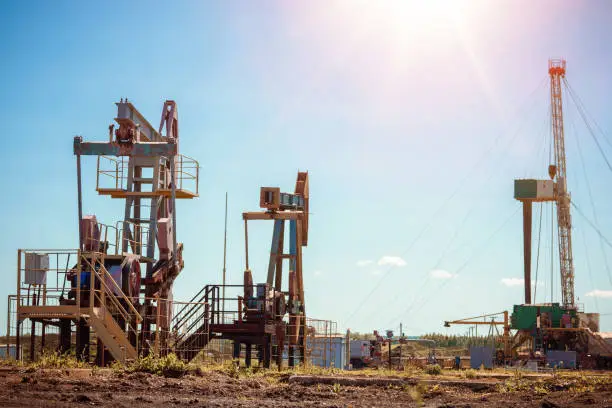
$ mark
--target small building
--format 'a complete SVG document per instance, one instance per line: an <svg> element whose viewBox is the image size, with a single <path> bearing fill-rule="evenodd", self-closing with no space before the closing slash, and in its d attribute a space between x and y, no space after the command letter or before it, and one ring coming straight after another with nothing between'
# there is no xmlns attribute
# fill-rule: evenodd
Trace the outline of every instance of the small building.
<svg viewBox="0 0 612 408"><path fill-rule="evenodd" d="M346 360L346 341L344 336L338 335L336 336L319 336L307 338L307 347L310 351L310 362L314 365L319 367L344 369L347 363Z"/></svg>
<svg viewBox="0 0 612 408"><path fill-rule="evenodd" d="M11 359L16 360L17 354L17 346L14 344L0 344L0 359ZM20 352L19 354L20 358L23 354L24 353ZM24 350L22 349L24 348L20 347L20 351Z"/></svg>
<svg viewBox="0 0 612 408"><path fill-rule="evenodd" d="M494 347L470 347L470 365L472 369L478 369L483 366L488 369L493 368L493 363Z"/></svg>

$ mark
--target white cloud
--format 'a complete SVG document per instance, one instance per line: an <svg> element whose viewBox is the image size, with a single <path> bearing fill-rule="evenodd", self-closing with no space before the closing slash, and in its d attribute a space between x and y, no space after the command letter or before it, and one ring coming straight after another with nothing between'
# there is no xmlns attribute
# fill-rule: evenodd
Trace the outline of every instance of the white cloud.
<svg viewBox="0 0 612 408"><path fill-rule="evenodd" d="M373 275L379 275L383 272L380 270L374 270L370 273Z"/></svg>
<svg viewBox="0 0 612 408"><path fill-rule="evenodd" d="M502 280L501 278L501 283L508 287L523 286L524 284L524 278L503 278ZM539 280L538 285L539 286L543 286L543 282ZM531 284L534 288L536 285L535 281L534 282L533 280Z"/></svg>
<svg viewBox="0 0 612 408"><path fill-rule="evenodd" d="M315 270L314 272L314 276L320 276L322 273L323 272L319 270Z"/></svg>
<svg viewBox="0 0 612 408"><path fill-rule="evenodd" d="M404 261L401 257L393 256L383 256L383 257L379 259L378 264L382 266L387 265L400 266L405 266L406 264L405 259Z"/></svg>
<svg viewBox="0 0 612 408"><path fill-rule="evenodd" d="M457 275L451 273L445 270L440 269L436 269L429 272L429 274L432 278L437 279L450 279L456 277Z"/></svg>
<svg viewBox="0 0 612 408"><path fill-rule="evenodd" d="M587 293L586 296L590 297L605 298L612 298L612 290L602 290L596 289L592 291Z"/></svg>
<svg viewBox="0 0 612 408"><path fill-rule="evenodd" d="M374 263L373 262L372 260L360 260L355 264L359 267L363 267L367 266Z"/></svg>
<svg viewBox="0 0 612 408"><path fill-rule="evenodd" d="M524 284L524 279L520 278L501 278L501 283L509 287L519 286L523 286Z"/></svg>

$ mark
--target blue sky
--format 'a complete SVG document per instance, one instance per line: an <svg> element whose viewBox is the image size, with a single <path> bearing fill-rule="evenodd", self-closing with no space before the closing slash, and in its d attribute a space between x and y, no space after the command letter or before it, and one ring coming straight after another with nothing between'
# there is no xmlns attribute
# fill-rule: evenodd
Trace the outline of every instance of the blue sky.
<svg viewBox="0 0 612 408"><path fill-rule="evenodd" d="M75 158L72 154L72 137L78 133L88 140L104 140L115 113L114 102L126 96L156 125L164 99L178 101L182 153L200 160L200 198L178 203L178 239L185 243L185 270L175 283L175 298L188 299L202 285L221 281L224 195L229 192L228 271L231 282L241 283L244 262L241 211L257 209L260 185L277 186L291 192L298 169L310 171L312 212L309 244L303 253L308 315L337 321L340 327L361 331L395 328L402 322L407 335L445 331L442 321L505 310L522 301L522 286L512 284L522 277L521 207L512 197L514 177L546 177L548 161L548 57L562 56L568 60L567 78L610 141L612 124L609 114L612 4L602 1L357 2L353 1L280 2L130 2L4 2L0 15L2 90L0 117L5 136L1 159L7 171L0 181L4 219L0 244L5 280L0 296L14 292L16 248L66 248L77 246ZM569 187L574 201L588 215L593 214L576 140L580 143L601 231L612 237L609 211L611 175L571 102L565 105ZM588 311L612 313L612 278L606 270L604 255L612 257L609 246L602 251L598 235L574 212L574 249L577 295ZM95 195L95 158L84 159L84 213L95 213L102 222L113 224L123 215L122 202ZM251 227L250 257L255 281L264 281L272 226L262 222ZM543 227L538 301L550 301L550 209L545 207ZM560 300L558 270L554 270L553 299ZM602 316L602 330L612 331L612 315ZM612 145L603 142L604 151L612 157Z"/></svg>

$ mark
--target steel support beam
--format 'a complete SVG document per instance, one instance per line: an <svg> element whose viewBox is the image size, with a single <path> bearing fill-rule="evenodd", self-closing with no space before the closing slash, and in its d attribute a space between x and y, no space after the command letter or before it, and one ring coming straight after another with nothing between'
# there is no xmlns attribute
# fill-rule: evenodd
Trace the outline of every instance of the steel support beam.
<svg viewBox="0 0 612 408"><path fill-rule="evenodd" d="M525 304L531 304L531 261L532 229L532 200L522 200L523 210L523 225L524 247L524 280Z"/></svg>
<svg viewBox="0 0 612 408"><path fill-rule="evenodd" d="M304 213L300 211L283 211L281 212L247 212L243 213L243 219L246 220L294 220L303 219Z"/></svg>
<svg viewBox="0 0 612 408"><path fill-rule="evenodd" d="M74 138L73 151L77 155L132 156L154 157L159 156L173 156L177 154L177 147L176 143L158 142L139 142L128 144L122 144L115 142L83 142L82 137L78 136Z"/></svg>

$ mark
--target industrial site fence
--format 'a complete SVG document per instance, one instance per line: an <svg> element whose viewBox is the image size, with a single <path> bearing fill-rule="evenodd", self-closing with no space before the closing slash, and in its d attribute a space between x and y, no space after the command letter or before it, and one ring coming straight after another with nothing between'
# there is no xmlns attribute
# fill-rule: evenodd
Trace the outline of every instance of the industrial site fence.
<svg viewBox="0 0 612 408"><path fill-rule="evenodd" d="M188 302L159 298L128 297L115 279L104 267L104 253L82 255L78 250L18 250L17 293L8 297L7 318L7 356L9 345L18 345L18 357L35 360L45 352L56 352L60 347L60 335L59 322L61 318L71 320L71 344L75 345L76 333L76 324L82 313L92 314L94 307L98 313L111 313L141 355L151 354L161 356L174 353L183 360L215 364L233 359L233 345L230 341L221 339L210 331L210 323L231 324L246 318L240 297L245 289L242 285L212 286L206 287ZM343 340L343 336L338 334L336 322L308 318L301 324L305 342L304 363L332 367L340 365L338 342ZM90 330L86 349L78 351L85 360L95 361L98 351L95 333ZM283 311L278 314L275 308L270 309L267 300L262 307L271 312L270 319L285 320L288 333L294 329ZM273 347L273 363L279 358L286 364L289 354L288 338L283 348ZM71 304L77 315L48 314L47 310ZM97 271L84 278L80 272L83 268ZM214 295L204 293L207 288L210 292L214 287ZM240 353L240 359L244 358L244 346ZM274 290L268 293L275 300ZM253 285L253 293L257 292L257 285ZM258 354L255 349L254 357L256 362ZM296 358L296 364L303 362ZM276 337L271 340L276 345Z"/></svg>
<svg viewBox="0 0 612 408"><path fill-rule="evenodd" d="M232 324L246 320L243 285L210 285L203 288L188 302L179 303L173 302L173 308L160 310L172 310L172 316L167 318L171 323L167 351L174 351L181 358L205 364L213 364L234 360L233 341L222 339L203 322L214 325ZM344 335L338 334L336 321L307 318L299 324L305 338L304 363L327 367L341 366L341 348L338 343L344 341ZM300 331L287 317L284 310L277 311L276 292L270 288L267 292L268 299L262 299L258 306L267 316L266 320L285 321L287 333ZM283 360L283 365L287 365L289 358L289 339L286 335L283 348L277 347L278 340L273 334L271 362ZM253 353L255 365L262 359L262 353L255 346ZM238 358L243 361L246 356L246 346L242 344ZM258 285L253 285L250 292L257 295ZM295 352L296 363L302 363Z"/></svg>
<svg viewBox="0 0 612 408"><path fill-rule="evenodd" d="M332 321L306 318L307 331L304 361L300 360L296 350L295 359L295 365L301 365L343 369L345 360L340 357L344 350L345 336L336 332L336 323ZM246 347L243 343L240 348L238 359L234 358L234 346L232 341L215 337L213 332L208 343L194 359L194 363L209 365L216 365L221 363L236 362L244 366L246 356ZM274 368L279 356L283 367L287 367L289 358L289 346L286 341L283 348L272 347L271 362ZM253 355L252 366L262 365L263 356L261 350L255 345L252 351ZM277 343L273 335L272 344Z"/></svg>

